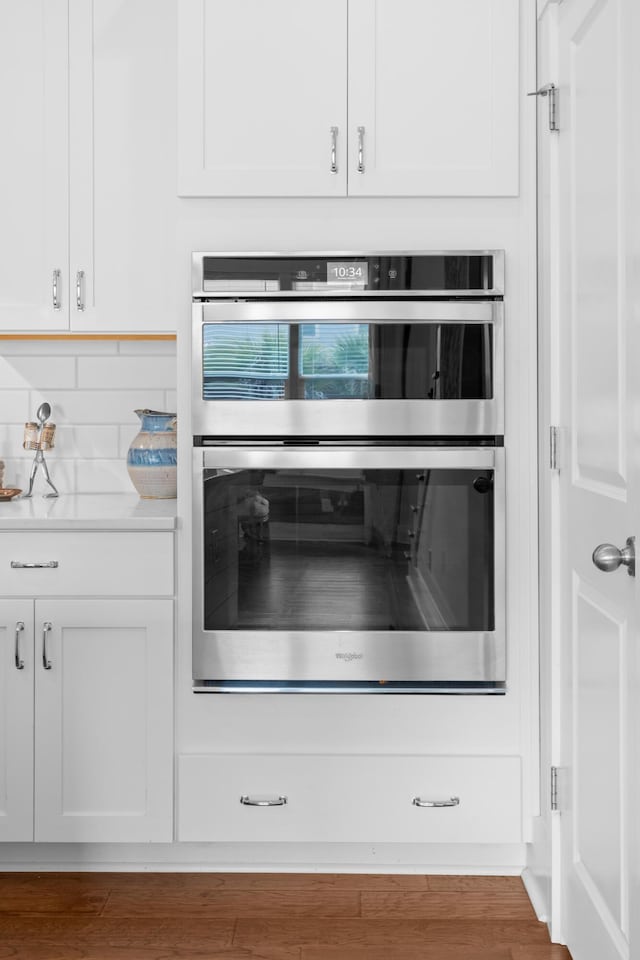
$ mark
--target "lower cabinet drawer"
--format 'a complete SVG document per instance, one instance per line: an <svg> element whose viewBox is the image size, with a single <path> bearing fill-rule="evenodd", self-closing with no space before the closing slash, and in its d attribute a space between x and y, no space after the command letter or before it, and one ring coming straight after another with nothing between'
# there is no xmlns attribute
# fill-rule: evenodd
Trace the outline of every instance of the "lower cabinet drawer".
<svg viewBox="0 0 640 960"><path fill-rule="evenodd" d="M0 582L3 595L15 597L45 597L66 595L89 596L161 596L174 594L173 532L153 532L31 531L7 532L0 539Z"/></svg>
<svg viewBox="0 0 640 960"><path fill-rule="evenodd" d="M178 840L183 841L420 842L512 843L521 841L521 774L519 757L458 756L286 755L182 755L179 759L179 787Z"/></svg>

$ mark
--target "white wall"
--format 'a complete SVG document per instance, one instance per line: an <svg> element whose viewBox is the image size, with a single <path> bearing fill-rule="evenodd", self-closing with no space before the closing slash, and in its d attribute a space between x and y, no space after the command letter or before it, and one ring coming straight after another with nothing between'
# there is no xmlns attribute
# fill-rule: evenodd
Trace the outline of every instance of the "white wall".
<svg viewBox="0 0 640 960"><path fill-rule="evenodd" d="M34 453L22 449L24 422L35 419L37 407L45 399L52 407L51 421L57 425L54 449L46 454L51 476L60 493L131 493L133 489L126 470L126 457L129 444L138 431L140 422L134 411L141 407L173 412L176 407L176 341L24 340L0 340L0 457L5 463L5 486L26 489ZM46 487L42 477L37 477L35 493Z"/></svg>

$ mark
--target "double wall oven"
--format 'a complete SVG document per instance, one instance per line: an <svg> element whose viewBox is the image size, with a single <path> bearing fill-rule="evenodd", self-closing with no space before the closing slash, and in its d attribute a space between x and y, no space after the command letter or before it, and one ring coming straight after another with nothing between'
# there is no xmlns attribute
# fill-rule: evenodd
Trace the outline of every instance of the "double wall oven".
<svg viewBox="0 0 640 960"><path fill-rule="evenodd" d="M194 601L193 679L196 692L255 691L499 693L505 690L505 518L503 340L504 259L501 251L406 253L193 254L192 369Z"/></svg>

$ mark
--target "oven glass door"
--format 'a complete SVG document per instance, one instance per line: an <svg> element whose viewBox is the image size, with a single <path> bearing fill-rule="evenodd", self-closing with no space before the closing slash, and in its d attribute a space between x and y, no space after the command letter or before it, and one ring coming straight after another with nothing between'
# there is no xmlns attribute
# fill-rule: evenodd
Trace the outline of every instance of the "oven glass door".
<svg viewBox="0 0 640 960"><path fill-rule="evenodd" d="M496 656L496 638L503 638L504 574L502 449L291 449L267 450L218 448L196 451L198 474L197 618L200 625L195 674L200 679L340 681L462 682L503 680L503 656Z"/></svg>
<svg viewBox="0 0 640 960"><path fill-rule="evenodd" d="M322 302L296 303L288 302L207 303L194 306L194 434L239 436L316 435L441 435L498 434L502 433L502 343L501 304L489 302Z"/></svg>

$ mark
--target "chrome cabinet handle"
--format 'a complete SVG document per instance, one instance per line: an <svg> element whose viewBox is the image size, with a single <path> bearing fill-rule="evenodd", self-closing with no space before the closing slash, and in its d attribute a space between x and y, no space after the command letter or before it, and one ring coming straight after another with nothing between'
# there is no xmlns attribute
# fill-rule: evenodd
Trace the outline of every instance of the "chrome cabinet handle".
<svg viewBox="0 0 640 960"><path fill-rule="evenodd" d="M364 158L364 142L365 126L357 126L358 142L358 162L357 169L360 174L365 173Z"/></svg>
<svg viewBox="0 0 640 960"><path fill-rule="evenodd" d="M20 655L20 641L21 633L25 630L25 625L23 621L17 621L15 629L15 646L14 650L15 666L17 670L23 670L25 665L23 660Z"/></svg>
<svg viewBox="0 0 640 960"><path fill-rule="evenodd" d="M417 796L412 799L412 804L418 807L436 808L451 807L459 806L460 802L459 797L452 797L448 800L424 800Z"/></svg>
<svg viewBox="0 0 640 960"><path fill-rule="evenodd" d="M78 270L76 274L76 307L78 311L83 312L85 309L83 290L85 274L83 270Z"/></svg>
<svg viewBox="0 0 640 960"><path fill-rule="evenodd" d="M592 555L592 560L595 566L600 570L604 572L612 572L618 569L622 565L626 566L628 575L634 577L635 575L635 537L628 537L625 546L621 550L611 544L600 544L594 551Z"/></svg>
<svg viewBox="0 0 640 960"><path fill-rule="evenodd" d="M337 145L338 127L333 125L330 129L331 137L331 158L330 169L333 174L337 174L338 170L337 159Z"/></svg>
<svg viewBox="0 0 640 960"><path fill-rule="evenodd" d="M60 562L53 560L55 561L29 562L11 561L9 566L13 569L30 569L53 568L58 568Z"/></svg>
<svg viewBox="0 0 640 960"><path fill-rule="evenodd" d="M47 650L47 635L52 629L52 623L47 621L43 625L42 648L42 652L43 668L46 670L52 670L52 662L48 659Z"/></svg>
<svg viewBox="0 0 640 960"><path fill-rule="evenodd" d="M257 796L253 797L246 795L242 795L240 798L240 803L244 805L262 807L272 807L285 805L288 801L286 796L268 797Z"/></svg>
<svg viewBox="0 0 640 960"><path fill-rule="evenodd" d="M61 299L59 287L61 275L61 271L58 269L53 270L52 287L52 298L53 308L56 312L61 309Z"/></svg>

